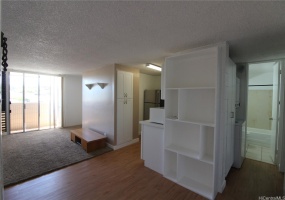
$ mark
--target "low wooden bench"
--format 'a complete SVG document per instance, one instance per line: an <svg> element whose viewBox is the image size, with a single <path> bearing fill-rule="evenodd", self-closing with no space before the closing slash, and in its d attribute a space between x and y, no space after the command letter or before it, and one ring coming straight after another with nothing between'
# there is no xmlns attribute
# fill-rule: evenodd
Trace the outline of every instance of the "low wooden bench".
<svg viewBox="0 0 285 200"><path fill-rule="evenodd" d="M106 146L106 141L107 137L94 131L88 130L89 129L84 130L80 129L70 130L71 136L71 140L76 143L81 145L84 150L88 153L98 149L102 148Z"/></svg>

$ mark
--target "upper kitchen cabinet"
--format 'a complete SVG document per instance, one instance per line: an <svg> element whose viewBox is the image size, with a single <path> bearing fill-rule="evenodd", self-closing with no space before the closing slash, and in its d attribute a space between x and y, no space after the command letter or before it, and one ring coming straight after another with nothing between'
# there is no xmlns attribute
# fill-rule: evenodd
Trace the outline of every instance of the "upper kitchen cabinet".
<svg viewBox="0 0 285 200"><path fill-rule="evenodd" d="M133 98L133 73L123 71L119 71L118 69L117 74L117 98Z"/></svg>
<svg viewBox="0 0 285 200"><path fill-rule="evenodd" d="M225 178L228 172L228 168L233 164L233 141L234 113L235 109L234 104L235 86L233 83L235 80L235 64L229 59L228 52L228 47L227 43L219 44L192 50L182 52L166 58L164 66L165 74L165 126L164 149L164 176L169 179L209 199L214 199L217 193L223 191L226 183Z"/></svg>

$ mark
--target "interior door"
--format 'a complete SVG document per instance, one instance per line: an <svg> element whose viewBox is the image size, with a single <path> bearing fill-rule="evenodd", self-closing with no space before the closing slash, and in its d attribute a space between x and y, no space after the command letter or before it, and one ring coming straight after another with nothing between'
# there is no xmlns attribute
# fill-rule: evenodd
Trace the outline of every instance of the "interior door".
<svg viewBox="0 0 285 200"><path fill-rule="evenodd" d="M280 67L279 62L276 62L273 66L273 79L272 98L272 116L270 120L271 120L271 145L270 156L273 160L273 163L275 163L276 159L275 153L276 151L276 136L278 131L277 126L278 128L279 118L279 95L279 84L280 86L279 75Z"/></svg>
<svg viewBox="0 0 285 200"><path fill-rule="evenodd" d="M129 98L133 98L133 74L129 72L124 72L124 92L126 93L126 97Z"/></svg>
<svg viewBox="0 0 285 200"><path fill-rule="evenodd" d="M126 99L117 99L117 145L119 145L121 144L132 140L133 130L133 99L128 99L124 98Z"/></svg>
<svg viewBox="0 0 285 200"><path fill-rule="evenodd" d="M117 128L116 126L117 134L116 132L117 136L117 145L122 144L124 141L124 109L125 99L117 99Z"/></svg>
<svg viewBox="0 0 285 200"><path fill-rule="evenodd" d="M124 98L124 72L120 71L117 71L117 98Z"/></svg>
<svg viewBox="0 0 285 200"><path fill-rule="evenodd" d="M226 127L226 165L225 176L229 171L234 161L234 137L235 117L235 105L236 97L235 99L236 93L236 67L234 63L230 62L229 65L227 69L227 77L226 82L227 80L226 86L227 84L226 91L226 95L227 109L226 114L227 112Z"/></svg>
<svg viewBox="0 0 285 200"><path fill-rule="evenodd" d="M285 160L284 156L285 150L285 144L284 123L284 105L285 97L284 99L285 79L285 60L281 60L283 61L280 61L280 68L281 72L280 77L280 83L279 98L280 102L279 107L279 119L280 123L278 123L277 139L276 152L277 152L276 159L276 163L279 169L279 171L284 172L285 170ZM284 181L285 183L285 178Z"/></svg>
<svg viewBox="0 0 285 200"><path fill-rule="evenodd" d="M126 103L124 105L124 131L125 137L124 135L125 142L130 141L131 141L133 137L132 138L133 132L133 99L126 99Z"/></svg>

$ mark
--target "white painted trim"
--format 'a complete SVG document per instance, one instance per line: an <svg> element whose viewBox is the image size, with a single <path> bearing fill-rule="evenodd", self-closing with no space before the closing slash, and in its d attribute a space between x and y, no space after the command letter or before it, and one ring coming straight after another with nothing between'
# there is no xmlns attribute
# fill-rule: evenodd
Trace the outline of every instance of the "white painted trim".
<svg viewBox="0 0 285 200"><path fill-rule="evenodd" d="M106 143L108 147L112 148L114 151L114 146L108 143Z"/></svg>
<svg viewBox="0 0 285 200"><path fill-rule="evenodd" d="M285 126L284 119L284 113L285 95L285 73L284 75L285 69L285 60L281 60L281 69L282 73L281 76L281 80L280 84L281 90L280 97L281 95L280 102L280 110L279 121L280 119L279 126L279 139L277 146L278 144L278 164L279 170L280 172L284 172L285 164L284 154L285 152L285 135L284 124ZM284 182L285 184L285 180L284 178ZM284 189L285 191L285 188Z"/></svg>
<svg viewBox="0 0 285 200"><path fill-rule="evenodd" d="M118 150L119 149L135 143L139 142L139 138L135 138L137 139L134 139L125 143L118 145L115 146L108 143L107 142L107 146L108 146L114 150Z"/></svg>
<svg viewBox="0 0 285 200"><path fill-rule="evenodd" d="M284 177L283 190L283 195L285 195L285 175L284 173Z"/></svg>
<svg viewBox="0 0 285 200"><path fill-rule="evenodd" d="M280 151L279 153L281 160L279 160L280 164L279 166L279 170L284 172L284 166L285 158L284 160L285 148L285 141L284 136L285 138L284 121L284 103L285 105L284 94L285 83L284 78L285 60L284 58L281 62L281 73L282 71L281 78L281 92L282 98L280 104L281 107L280 108L281 113L280 114L280 123L281 129L279 134L281 134L281 142L278 143L282 144L280 146L279 145L281 153ZM282 176L284 176L283 189L283 195L285 195L285 175Z"/></svg>
<svg viewBox="0 0 285 200"><path fill-rule="evenodd" d="M218 192L221 193L222 193L226 185L226 181L225 179L220 187Z"/></svg>

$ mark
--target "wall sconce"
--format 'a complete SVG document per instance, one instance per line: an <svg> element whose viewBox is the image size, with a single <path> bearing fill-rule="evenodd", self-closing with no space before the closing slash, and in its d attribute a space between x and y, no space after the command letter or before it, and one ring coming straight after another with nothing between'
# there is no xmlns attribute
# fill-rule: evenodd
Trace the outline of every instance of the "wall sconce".
<svg viewBox="0 0 285 200"><path fill-rule="evenodd" d="M149 68L159 71L161 71L161 67L158 66L153 64L146 64L146 67Z"/></svg>
<svg viewBox="0 0 285 200"><path fill-rule="evenodd" d="M92 83L90 84L85 84L88 89L91 90L91 88L96 84Z"/></svg>
<svg viewBox="0 0 285 200"><path fill-rule="evenodd" d="M102 89L106 88L104 87L108 85L107 83L97 83L101 88Z"/></svg>

